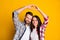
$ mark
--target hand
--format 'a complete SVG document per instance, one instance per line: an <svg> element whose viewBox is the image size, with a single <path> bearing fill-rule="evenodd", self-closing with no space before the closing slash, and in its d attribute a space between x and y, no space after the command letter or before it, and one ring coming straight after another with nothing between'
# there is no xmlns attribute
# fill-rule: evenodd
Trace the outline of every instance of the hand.
<svg viewBox="0 0 60 40"><path fill-rule="evenodd" d="M26 8L30 9L35 6L33 4L29 4L31 5L26 6Z"/></svg>
<svg viewBox="0 0 60 40"><path fill-rule="evenodd" d="M39 11L40 9L36 6L34 6L35 9Z"/></svg>
<svg viewBox="0 0 60 40"><path fill-rule="evenodd" d="M36 5L32 4L31 4L27 6L26 7L26 8L31 9L32 7L39 11L39 9Z"/></svg>

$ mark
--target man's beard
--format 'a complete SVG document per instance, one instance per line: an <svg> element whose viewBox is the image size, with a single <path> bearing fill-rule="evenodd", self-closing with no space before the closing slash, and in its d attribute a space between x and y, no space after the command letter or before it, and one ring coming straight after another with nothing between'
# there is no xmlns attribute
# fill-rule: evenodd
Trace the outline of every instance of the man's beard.
<svg viewBox="0 0 60 40"><path fill-rule="evenodd" d="M24 19L25 24L27 24L30 25L30 22L29 21L27 22L27 21ZM28 22L29 22L29 23Z"/></svg>

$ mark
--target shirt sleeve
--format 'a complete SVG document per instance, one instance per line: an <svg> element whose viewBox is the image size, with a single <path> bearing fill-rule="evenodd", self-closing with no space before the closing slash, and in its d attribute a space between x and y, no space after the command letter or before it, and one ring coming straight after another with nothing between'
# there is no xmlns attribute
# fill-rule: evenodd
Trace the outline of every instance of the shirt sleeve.
<svg viewBox="0 0 60 40"><path fill-rule="evenodd" d="M49 17L47 16L48 17L44 18L44 21L42 25L41 26L41 27L46 28L46 25L47 27Z"/></svg>
<svg viewBox="0 0 60 40"><path fill-rule="evenodd" d="M44 35L46 27L48 23L48 15L45 19L44 17L44 22L43 23L40 27L40 40L44 40L45 35Z"/></svg>
<svg viewBox="0 0 60 40"><path fill-rule="evenodd" d="M15 10L12 14L14 25L16 29L16 30L20 27L21 23L21 22L18 17L18 14L20 14L16 11Z"/></svg>
<svg viewBox="0 0 60 40"><path fill-rule="evenodd" d="M48 15L45 19L44 17L44 22L43 23L40 27L40 33L44 34L46 28L48 23L48 17L49 19Z"/></svg>

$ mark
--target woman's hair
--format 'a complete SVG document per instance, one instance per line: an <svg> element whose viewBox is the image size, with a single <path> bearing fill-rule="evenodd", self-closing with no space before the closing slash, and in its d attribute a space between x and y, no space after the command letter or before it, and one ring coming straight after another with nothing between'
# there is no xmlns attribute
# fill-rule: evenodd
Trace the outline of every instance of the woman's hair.
<svg viewBox="0 0 60 40"><path fill-rule="evenodd" d="M40 19L36 14L35 16L32 17L34 18L35 17L37 19L38 23L37 28L37 32L39 40L40 40L40 27L42 23ZM30 27L31 31L32 32L35 27L32 23L32 21L34 20L32 19Z"/></svg>

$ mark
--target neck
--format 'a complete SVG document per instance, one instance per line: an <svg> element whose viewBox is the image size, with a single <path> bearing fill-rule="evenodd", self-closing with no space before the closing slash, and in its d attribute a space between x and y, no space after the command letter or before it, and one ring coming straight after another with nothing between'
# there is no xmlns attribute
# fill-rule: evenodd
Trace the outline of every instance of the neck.
<svg viewBox="0 0 60 40"><path fill-rule="evenodd" d="M37 27L33 28L36 29L37 29Z"/></svg>
<svg viewBox="0 0 60 40"><path fill-rule="evenodd" d="M34 27L37 28L37 26Z"/></svg>
<svg viewBox="0 0 60 40"><path fill-rule="evenodd" d="M30 24L25 24L26 27L30 26L28 25Z"/></svg>

